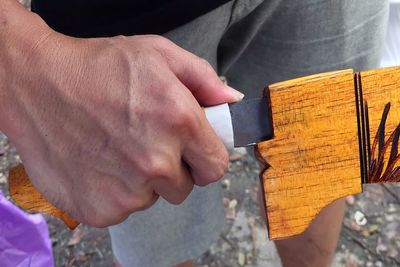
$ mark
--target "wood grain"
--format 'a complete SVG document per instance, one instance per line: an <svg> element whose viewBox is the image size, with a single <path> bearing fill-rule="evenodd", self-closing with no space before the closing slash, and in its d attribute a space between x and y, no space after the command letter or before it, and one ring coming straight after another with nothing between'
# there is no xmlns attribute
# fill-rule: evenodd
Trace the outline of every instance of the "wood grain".
<svg viewBox="0 0 400 267"><path fill-rule="evenodd" d="M393 141L394 140L389 138L400 123L400 67L393 67L361 72L360 75L362 82L363 103L368 106L369 138L370 147L372 146L381 121L383 111L386 105L390 102L390 110L387 117L384 129L385 141L388 141L388 147L383 155L383 162L382 175L387 169ZM384 179L378 179L380 178L368 182L398 182L398 175ZM378 155L379 149L375 149L373 155L367 155L374 159L378 159ZM398 162L390 169L393 170L400 165ZM368 152L368 146L364 149ZM370 166L368 166L368 173Z"/></svg>
<svg viewBox="0 0 400 267"><path fill-rule="evenodd" d="M64 222L70 229L74 229L80 224L78 222L62 211L54 206L45 199L39 191L37 191L30 181L23 165L19 163L19 165L11 169L9 175L9 179L8 179L10 195L15 203L22 208L28 211L35 212L39 212L54 216L64 221Z"/></svg>
<svg viewBox="0 0 400 267"><path fill-rule="evenodd" d="M354 82L354 73L352 70L334 72L311 76L271 85L267 89L270 96L274 130L274 139L258 144L259 155L270 165L261 176L263 186L270 239L281 239L302 233L308 226L322 208L338 198L361 192L360 165Z"/></svg>

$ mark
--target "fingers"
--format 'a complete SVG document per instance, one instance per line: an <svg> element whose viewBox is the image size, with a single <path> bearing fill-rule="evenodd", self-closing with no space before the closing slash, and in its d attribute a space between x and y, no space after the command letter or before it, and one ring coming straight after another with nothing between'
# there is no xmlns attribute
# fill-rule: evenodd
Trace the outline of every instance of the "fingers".
<svg viewBox="0 0 400 267"><path fill-rule="evenodd" d="M174 96L178 99L171 103L167 118L164 120L169 125L165 128L171 129L171 133L178 134L182 158L184 162L188 164L191 177L196 185L203 186L216 181L223 176L227 168L228 162L228 154L225 147L208 122L204 112L194 97L178 79L173 83L180 88L176 90Z"/></svg>
<svg viewBox="0 0 400 267"><path fill-rule="evenodd" d="M185 200L192 190L194 185L189 171L185 163L183 161L174 163L170 167L174 170L167 175L162 175L154 179L154 188L155 192L166 200L170 203L176 205L181 203Z"/></svg>
<svg viewBox="0 0 400 267"><path fill-rule="evenodd" d="M204 106L216 105L223 103L228 103L240 101L244 96L242 93L224 84L209 63L205 60L183 49L168 41L161 41L157 50L163 55L171 69L178 78L191 92L199 103Z"/></svg>
<svg viewBox="0 0 400 267"><path fill-rule="evenodd" d="M74 199L81 200L74 205L74 210L78 210L78 216L76 217L81 222L96 227L104 227L120 223L126 219L130 214L139 211L144 210L152 206L157 200L159 196L154 191L152 187L146 184L140 184L127 182L124 178L113 177L106 174L96 173L94 177L96 177L96 182L89 185L84 182L80 185L91 188L84 194L77 192L72 192Z"/></svg>
<svg viewBox="0 0 400 267"><path fill-rule="evenodd" d="M199 113L198 126L198 130L193 132L189 142L187 142L183 155L183 159L190 167L191 175L196 185L203 186L218 180L223 176L228 166L228 153L222 142L217 136L209 124L203 112Z"/></svg>

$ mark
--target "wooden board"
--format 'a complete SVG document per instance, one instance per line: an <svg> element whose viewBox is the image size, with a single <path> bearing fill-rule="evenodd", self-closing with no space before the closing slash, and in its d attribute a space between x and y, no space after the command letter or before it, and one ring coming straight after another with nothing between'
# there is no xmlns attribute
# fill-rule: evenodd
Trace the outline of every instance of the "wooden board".
<svg viewBox="0 0 400 267"><path fill-rule="evenodd" d="M270 96L274 130L274 139L258 144L259 156L271 166L261 176L263 186L270 239L280 239L302 233L320 211L324 207L336 199L362 191L360 176L360 164L354 81L354 73L351 69L346 71L334 72L297 79L271 85L267 89Z"/></svg>
<svg viewBox="0 0 400 267"><path fill-rule="evenodd" d="M398 149L398 139L400 132L400 128L398 128L400 121L400 67L393 67L363 72L360 73L360 79L362 82L363 107L368 116L365 120L369 122L364 124L366 124L365 135L369 142L365 143L364 148L367 160L366 174L367 172L366 182L374 183L379 182L400 182L400 167L396 171L396 167L400 165L398 162L394 162L399 154L395 151ZM382 124L382 137L384 137L384 144L381 149L375 140L378 139L378 129L382 119L382 115L385 107L389 108L387 113L387 117ZM393 150L394 147L394 155L393 160L390 160L390 155ZM397 142L394 132L398 127ZM380 150L382 156L379 158ZM374 140L376 143L374 147Z"/></svg>

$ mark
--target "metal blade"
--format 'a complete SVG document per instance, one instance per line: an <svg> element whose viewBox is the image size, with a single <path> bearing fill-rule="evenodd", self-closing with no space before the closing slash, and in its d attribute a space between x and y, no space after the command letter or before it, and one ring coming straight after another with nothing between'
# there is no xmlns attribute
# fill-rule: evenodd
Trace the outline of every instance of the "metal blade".
<svg viewBox="0 0 400 267"><path fill-rule="evenodd" d="M268 99L265 97L255 99L246 100L236 103L230 104L229 107L231 114L234 137L234 147L240 147L254 145L259 142L273 138L273 128L271 112Z"/></svg>

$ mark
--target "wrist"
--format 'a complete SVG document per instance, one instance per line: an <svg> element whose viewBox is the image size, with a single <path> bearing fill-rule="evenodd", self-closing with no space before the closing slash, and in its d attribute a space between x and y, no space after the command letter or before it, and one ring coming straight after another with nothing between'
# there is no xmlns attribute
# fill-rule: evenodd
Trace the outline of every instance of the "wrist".
<svg viewBox="0 0 400 267"><path fill-rule="evenodd" d="M33 69L26 64L29 59L35 51L40 41L50 34L52 31L39 16L27 10L15 0L0 0L0 130L11 136L15 134L18 127L18 122L20 122L20 112L17 110L20 105L19 100L20 86L25 74L27 73L27 68Z"/></svg>

